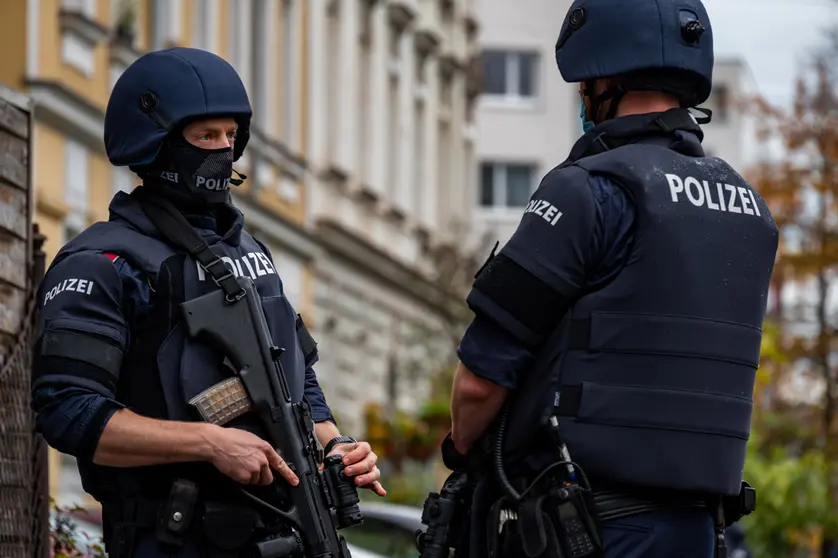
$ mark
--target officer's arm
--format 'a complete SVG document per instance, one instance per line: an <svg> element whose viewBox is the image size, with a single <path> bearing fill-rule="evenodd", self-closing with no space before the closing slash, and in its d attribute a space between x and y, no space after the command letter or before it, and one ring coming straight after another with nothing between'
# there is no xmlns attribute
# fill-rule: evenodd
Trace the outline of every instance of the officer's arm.
<svg viewBox="0 0 838 558"><path fill-rule="evenodd" d="M490 425L505 401L509 389L514 388L521 368L549 334L587 283L587 271L592 262L589 251L596 237L598 211L586 175L579 169L549 172L533 196L515 233L499 254L491 258L478 275L467 302L477 317L462 341L459 352L462 361L455 376L452 394L452 438L458 451L465 453ZM472 332L473 327L489 321L503 330L505 338ZM487 356L491 356L496 364L486 365Z"/></svg>
<svg viewBox="0 0 838 558"><path fill-rule="evenodd" d="M107 256L91 253L79 253L67 258L50 270L42 284L39 301L41 308L33 358L34 381L32 406L36 413L37 426L51 446L79 458L110 466L135 466L176 461L210 460L212 451L206 431L213 425L176 423L145 418L130 412L114 399L123 357L128 341L128 326L122 312L123 283L114 263Z"/></svg>
<svg viewBox="0 0 838 558"><path fill-rule="evenodd" d="M455 374L452 391L451 404L452 425L451 434L455 449L463 455L467 454L472 445L485 431L496 417L507 397L508 390L471 372L464 364L460 363Z"/></svg>

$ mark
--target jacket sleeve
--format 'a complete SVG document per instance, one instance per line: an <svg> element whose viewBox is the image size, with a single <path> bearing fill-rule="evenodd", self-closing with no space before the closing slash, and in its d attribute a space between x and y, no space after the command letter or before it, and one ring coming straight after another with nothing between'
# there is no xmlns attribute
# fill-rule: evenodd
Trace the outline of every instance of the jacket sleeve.
<svg viewBox="0 0 838 558"><path fill-rule="evenodd" d="M309 367L306 371L305 377L304 394L312 410L312 418L315 423L328 421L336 423L328 405L324 394L320 386L313 368Z"/></svg>
<svg viewBox="0 0 838 558"><path fill-rule="evenodd" d="M561 317L586 286L589 268L595 265L597 255L590 253L597 234L598 207L589 186L587 173L581 169L570 167L554 170L546 175L527 206L515 232L499 253L492 255L477 275L467 301L474 314L485 316L531 347L537 347L556 326Z"/></svg>
<svg viewBox="0 0 838 558"><path fill-rule="evenodd" d="M33 382L32 407L36 414L36 426L50 445L58 450L82 459L91 457L108 420L122 405L114 399L123 356L128 343L128 326L122 312L123 288L122 279L113 261L104 255L92 253L80 253L67 257L52 268L45 277L39 290L39 315L33 352Z"/></svg>

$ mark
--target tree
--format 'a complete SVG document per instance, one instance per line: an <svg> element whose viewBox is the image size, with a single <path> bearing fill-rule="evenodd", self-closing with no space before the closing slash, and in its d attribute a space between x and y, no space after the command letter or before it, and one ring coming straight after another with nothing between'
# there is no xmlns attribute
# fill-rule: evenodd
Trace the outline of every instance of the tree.
<svg viewBox="0 0 838 558"><path fill-rule="evenodd" d="M770 322L765 325L755 396L755 408L753 430L749 443L744 476L757 490L757 512L743 520L749 543L755 555L761 558L809 558L811 542L821 537L824 525L828 523L832 514L825 488L827 464L823 452L813 444L800 450L794 444L797 421L788 409L776 410L769 395L777 371L790 362L781 347L780 329Z"/></svg>
<svg viewBox="0 0 838 558"><path fill-rule="evenodd" d="M771 475L786 468L786 473L800 481L802 491L796 498L814 499L808 503L819 510L821 493L828 513L820 517L823 528L822 556L827 557L838 534L838 522L834 511L838 506L838 372L834 354L838 346L838 315L833 287L838 269L838 94L836 90L838 47L815 56L811 70L803 72L796 82L795 102L791 110L784 110L756 98L759 115L758 134L766 148L774 141L782 153L780 160L760 163L751 180L766 200L781 232L781 243L774 275L775 303L774 313L785 363L773 367L774 374L763 387L758 413L760 434L751 445L751 467L755 475L767 478L764 493L778 490L770 484L787 477Z"/></svg>

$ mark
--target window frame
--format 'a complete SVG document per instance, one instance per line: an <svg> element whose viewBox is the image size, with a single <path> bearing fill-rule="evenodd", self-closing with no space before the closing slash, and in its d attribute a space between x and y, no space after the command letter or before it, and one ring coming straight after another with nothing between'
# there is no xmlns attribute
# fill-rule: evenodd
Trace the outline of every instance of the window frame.
<svg viewBox="0 0 838 558"><path fill-rule="evenodd" d="M486 55L490 53L501 54L503 59L505 78L504 93L487 92L485 81L481 93L481 100L485 103L509 106L516 106L529 108L534 106L538 101L541 95L541 53L538 49L510 48L485 48L481 54L484 76L486 72ZM527 56L531 62L531 79L530 88L532 92L530 95L525 95L520 92L520 86L522 62Z"/></svg>
<svg viewBox="0 0 838 558"><path fill-rule="evenodd" d="M531 188L527 198L529 200L537 187L537 179L539 168L538 163L531 161L507 161L485 160L480 162L480 182L478 190L478 206L481 211L510 212L522 210L526 207L526 202L522 205L509 205L508 199L509 187L508 172L510 167L527 167L531 174L530 178ZM485 166L492 166L492 205L483 205L483 179Z"/></svg>

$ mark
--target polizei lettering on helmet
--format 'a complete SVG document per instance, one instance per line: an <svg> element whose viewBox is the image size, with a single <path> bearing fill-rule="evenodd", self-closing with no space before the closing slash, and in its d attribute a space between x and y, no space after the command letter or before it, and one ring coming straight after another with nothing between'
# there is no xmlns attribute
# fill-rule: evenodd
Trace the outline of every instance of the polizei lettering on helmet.
<svg viewBox="0 0 838 558"><path fill-rule="evenodd" d="M66 292L75 292L90 295L94 284L93 282L85 279L73 278L67 278L45 293L44 304L45 304L56 297L61 293Z"/></svg>
<svg viewBox="0 0 838 558"><path fill-rule="evenodd" d="M743 186L735 186L718 182L712 184L706 180L701 181L691 176L683 178L673 174L665 174L669 185L672 201L678 203L685 198L696 207L705 207L713 210L732 213L760 216L760 211L752 190Z"/></svg>
<svg viewBox="0 0 838 558"><path fill-rule="evenodd" d="M528 204L523 214L532 213L540 216L552 226L555 226L557 222L563 215L554 205L544 200L531 200Z"/></svg>
<svg viewBox="0 0 838 558"><path fill-rule="evenodd" d="M236 277L244 276L249 277L255 281L260 277L277 274L270 260L264 253L258 252L250 252L239 258L231 258L227 256L223 256L220 258ZM206 272L199 262L196 262L198 273L198 278L201 282L206 280Z"/></svg>

